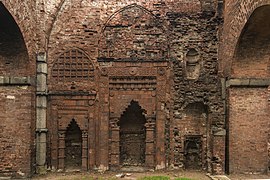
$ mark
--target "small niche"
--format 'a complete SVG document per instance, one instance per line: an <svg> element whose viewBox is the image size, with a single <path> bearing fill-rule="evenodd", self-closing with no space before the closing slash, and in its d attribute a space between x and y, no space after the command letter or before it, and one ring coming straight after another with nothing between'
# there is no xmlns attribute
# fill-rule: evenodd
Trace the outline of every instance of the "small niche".
<svg viewBox="0 0 270 180"><path fill-rule="evenodd" d="M194 80L198 79L200 74L200 56L197 50L193 48L189 50L186 55L186 75L187 79Z"/></svg>

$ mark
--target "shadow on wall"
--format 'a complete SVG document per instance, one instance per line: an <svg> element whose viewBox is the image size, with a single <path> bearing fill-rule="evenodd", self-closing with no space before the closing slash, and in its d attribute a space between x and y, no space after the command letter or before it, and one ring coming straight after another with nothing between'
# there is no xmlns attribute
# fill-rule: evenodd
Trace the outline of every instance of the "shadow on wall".
<svg viewBox="0 0 270 180"><path fill-rule="evenodd" d="M28 62L28 55L26 46L21 32L17 24L10 13L8 11L5 7L1 1L0 4L0 72L1 74L10 75L16 75L21 73L20 70L26 70Z"/></svg>
<svg viewBox="0 0 270 180"><path fill-rule="evenodd" d="M267 77L269 73L268 71L268 67L270 55L270 21L266 20L270 18L270 5L266 5L268 6L263 6L256 9L251 16L246 24L238 41L238 44L235 53L235 58L232 69L233 76L242 77L248 76L251 77Z"/></svg>

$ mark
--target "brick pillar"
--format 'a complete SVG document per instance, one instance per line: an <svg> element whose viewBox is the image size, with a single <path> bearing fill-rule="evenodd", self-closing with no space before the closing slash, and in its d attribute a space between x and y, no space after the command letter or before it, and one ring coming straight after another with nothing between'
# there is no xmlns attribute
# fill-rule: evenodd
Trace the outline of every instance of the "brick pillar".
<svg viewBox="0 0 270 180"><path fill-rule="evenodd" d="M58 135L59 135L59 139L57 140L59 140L58 153L58 169L62 169L62 171L65 167L65 131L60 131Z"/></svg>
<svg viewBox="0 0 270 180"><path fill-rule="evenodd" d="M108 84L109 86L108 77L105 76L101 76L100 79L99 88L99 92L103 92L99 94L100 112L99 127L98 125L99 130L97 131L98 141L98 158L99 156L98 169L101 171L105 171L109 169L109 91Z"/></svg>
<svg viewBox="0 0 270 180"><path fill-rule="evenodd" d="M157 134L156 141L156 169L164 169L165 167L165 118L164 111L163 113L160 109L159 111L157 111L156 130L156 136ZM157 103L160 104L162 103Z"/></svg>
<svg viewBox="0 0 270 180"><path fill-rule="evenodd" d="M150 167L154 167L155 163L155 141L154 143L155 137L155 117L153 116L149 116L151 117L147 117L147 123L145 124L146 130L146 147L145 158L145 162L146 166Z"/></svg>
<svg viewBox="0 0 270 180"><path fill-rule="evenodd" d="M47 132L48 132L46 124L47 116L46 118L47 112L47 66L45 53L44 53L37 55L37 72L36 103L36 165L37 163L36 171L38 174L42 174L46 173L46 156Z"/></svg>
<svg viewBox="0 0 270 180"><path fill-rule="evenodd" d="M166 142L165 137L165 129L166 117L165 106L166 96L167 86L168 86L166 77L165 72L167 71L163 68L165 67L160 67L158 70L157 82L156 97L156 124L156 151L156 169L162 169L166 168L165 145ZM168 66L166 65L164 64L164 66Z"/></svg>
<svg viewBox="0 0 270 180"><path fill-rule="evenodd" d="M87 131L83 131L82 134L82 169L83 171L87 171L88 169L87 165L88 159L88 133Z"/></svg>

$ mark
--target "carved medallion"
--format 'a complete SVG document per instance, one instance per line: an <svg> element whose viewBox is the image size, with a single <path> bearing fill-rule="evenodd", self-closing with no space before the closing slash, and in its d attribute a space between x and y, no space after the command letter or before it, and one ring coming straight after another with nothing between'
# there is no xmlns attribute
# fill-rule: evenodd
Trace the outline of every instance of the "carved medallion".
<svg viewBox="0 0 270 180"><path fill-rule="evenodd" d="M130 75L134 76L135 74L136 76L138 69L137 71L137 67L132 67L132 69L131 67L129 71Z"/></svg>
<svg viewBox="0 0 270 180"><path fill-rule="evenodd" d="M165 69L161 67L159 68L158 69L158 74L162 76L165 74Z"/></svg>
<svg viewBox="0 0 270 180"><path fill-rule="evenodd" d="M108 75L108 71L107 68L101 68L101 75L103 76L107 76Z"/></svg>

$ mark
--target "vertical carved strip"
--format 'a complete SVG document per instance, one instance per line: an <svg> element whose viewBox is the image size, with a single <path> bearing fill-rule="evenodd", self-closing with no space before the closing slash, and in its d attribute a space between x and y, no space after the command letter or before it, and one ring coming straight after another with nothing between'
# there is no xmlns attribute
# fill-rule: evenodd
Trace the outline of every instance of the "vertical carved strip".
<svg viewBox="0 0 270 180"><path fill-rule="evenodd" d="M59 158L58 165L58 169L62 169L62 171L65 167L65 131L60 131L58 135L59 135L59 141L58 160Z"/></svg>
<svg viewBox="0 0 270 180"><path fill-rule="evenodd" d="M87 131L83 131L82 134L82 169L83 171L87 171L88 167L87 165L88 159L88 154L87 156L88 148L88 133Z"/></svg>
<svg viewBox="0 0 270 180"><path fill-rule="evenodd" d="M154 167L155 165L155 140L154 142L155 136L155 116L150 116L148 117L147 118L147 123L145 124L146 130L146 149L145 154L146 158L145 160L146 166L150 167Z"/></svg>
<svg viewBox="0 0 270 180"><path fill-rule="evenodd" d="M110 129L111 131L110 136L111 141L110 148L110 165L113 167L118 167L120 164L120 149L119 151L120 145L120 140L119 136L120 130L119 126L116 124L119 122L119 118L114 117L110 119Z"/></svg>

